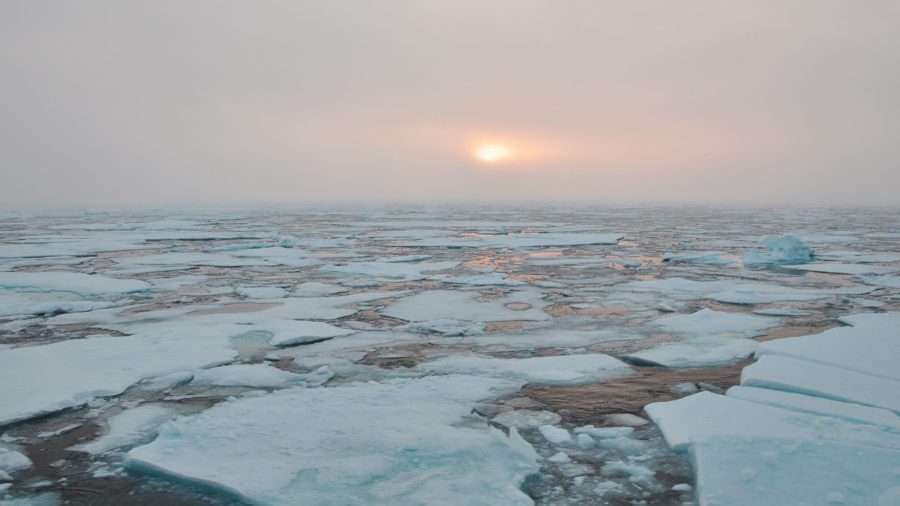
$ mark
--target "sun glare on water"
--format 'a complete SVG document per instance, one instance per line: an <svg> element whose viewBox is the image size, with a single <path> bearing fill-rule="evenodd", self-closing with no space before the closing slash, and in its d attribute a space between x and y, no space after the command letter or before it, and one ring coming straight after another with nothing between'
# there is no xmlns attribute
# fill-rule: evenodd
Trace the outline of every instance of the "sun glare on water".
<svg viewBox="0 0 900 506"><path fill-rule="evenodd" d="M515 157L515 150L508 146L499 144L482 144L477 147L474 152L474 156L480 161L486 163L495 163L509 160Z"/></svg>

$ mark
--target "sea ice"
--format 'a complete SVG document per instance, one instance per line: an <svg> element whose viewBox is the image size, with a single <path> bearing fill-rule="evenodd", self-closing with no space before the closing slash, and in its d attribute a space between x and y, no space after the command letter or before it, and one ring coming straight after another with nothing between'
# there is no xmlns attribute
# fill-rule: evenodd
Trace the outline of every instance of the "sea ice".
<svg viewBox="0 0 900 506"><path fill-rule="evenodd" d="M423 272L437 271L451 269L459 265L459 262L452 261L438 262L400 263L371 261L373 262L354 262L343 265L326 265L321 267L320 271L347 274L352 274L368 276L391 282L398 282L424 280L427 276Z"/></svg>
<svg viewBox="0 0 900 506"><path fill-rule="evenodd" d="M439 275L431 276L429 279L440 281L444 283L475 286L520 286L526 284L522 281L509 279L505 273L490 273L486 274L467 276L455 276Z"/></svg>
<svg viewBox="0 0 900 506"><path fill-rule="evenodd" d="M491 421L507 427L519 429L535 429L544 425L557 425L561 420L560 415L547 411L537 411L526 409L519 409L500 413L493 417Z"/></svg>
<svg viewBox="0 0 900 506"><path fill-rule="evenodd" d="M799 439L826 439L881 447L900 448L900 437L875 426L850 422L836 418L816 416L707 392L702 392L673 401L653 403L646 406L645 410L660 429L668 445L676 451L686 451L692 437L705 434L794 438Z"/></svg>
<svg viewBox="0 0 900 506"><path fill-rule="evenodd" d="M566 246L608 245L614 245L625 236L621 234L561 233L512 234L460 237L424 238L412 241L395 243L394 246L407 247L434 248L491 248L495 249L504 248L512 249L523 248Z"/></svg>
<svg viewBox="0 0 900 506"><path fill-rule="evenodd" d="M235 293L239 296L246 299L268 299L281 298L286 296L287 292L285 289L277 286L240 286L235 289Z"/></svg>
<svg viewBox="0 0 900 506"><path fill-rule="evenodd" d="M439 334L445 336L459 336L478 335L483 334L486 327L485 323L458 320L446 319L431 320L411 323L398 328L412 332L426 334Z"/></svg>
<svg viewBox="0 0 900 506"><path fill-rule="evenodd" d="M22 470L32 467L33 463L27 456L18 451L7 448L0 447L0 472L10 475Z"/></svg>
<svg viewBox="0 0 900 506"><path fill-rule="evenodd" d="M349 291L349 288L341 286L319 282L305 282L296 286L292 294L297 297L315 297L332 295Z"/></svg>
<svg viewBox="0 0 900 506"><path fill-rule="evenodd" d="M0 272L0 287L69 292L85 295L119 295L145 291L151 288L151 284L138 280L120 279L97 275L69 272Z"/></svg>
<svg viewBox="0 0 900 506"><path fill-rule="evenodd" d="M882 274L899 271L899 267L889 267L859 264L838 263L824 262L813 263L801 265L786 265L782 267L789 269L824 273L844 274L858 276L863 275Z"/></svg>
<svg viewBox="0 0 900 506"><path fill-rule="evenodd" d="M229 346L229 337L216 328L194 328L159 333L120 337L100 337L63 341L45 345L2 350L0 354L0 384L5 385L0 391L0 426L9 423L83 404L93 398L116 395L139 381L180 371L197 369L227 362L233 359L237 353ZM34 374L42 371L36 380Z"/></svg>
<svg viewBox="0 0 900 506"><path fill-rule="evenodd" d="M274 388L286 385L300 380L300 375L278 369L265 364L236 364L232 365L222 366L201 370L195 373L192 384L207 385L264 388Z"/></svg>
<svg viewBox="0 0 900 506"><path fill-rule="evenodd" d="M759 345L755 340L749 339L708 336L694 338L686 342L671 344L666 344L650 349L623 355L624 360L637 364L647 364L668 367L696 367L722 365L732 363L752 356Z"/></svg>
<svg viewBox="0 0 900 506"><path fill-rule="evenodd" d="M829 329L819 334L772 340L761 344L757 352L758 356L773 355L786 356L833 366L900 381L900 369L897 365L897 357L900 357L900 341L897 337L897 330L900 326L900 312L860 314L842 317L841 321L852 326Z"/></svg>
<svg viewBox="0 0 900 506"><path fill-rule="evenodd" d="M742 386L735 386L728 389L726 396L806 413L843 418L848 420L891 428L900 434L900 416L886 409L864 406L854 403L844 402L784 391Z"/></svg>
<svg viewBox="0 0 900 506"><path fill-rule="evenodd" d="M431 290L401 299L392 304L381 311L384 315L409 321L424 321L444 319L452 319L484 322L501 321L538 321L551 319L542 309L548 304L542 301L540 293L529 291L519 291L509 294L502 298L483 302L477 300L480 295L476 292L442 290ZM526 304L527 308L522 310L509 309L512 303Z"/></svg>
<svg viewBox="0 0 900 506"><path fill-rule="evenodd" d="M105 453L112 450L138 444L154 436L158 427L163 423L174 418L178 414L173 410L157 404L144 404L134 408L128 409L110 418L107 423L109 428L106 434L91 442L72 447L73 450L80 451L96 455Z"/></svg>
<svg viewBox="0 0 900 506"><path fill-rule="evenodd" d="M549 442L554 445L564 445L572 442L572 436L566 429L547 424L537 427L542 436Z"/></svg>
<svg viewBox="0 0 900 506"><path fill-rule="evenodd" d="M163 426L155 442L131 450L125 465L134 470L144 470L211 487L250 503L278 505L311 504L532 504L519 487L525 477L538 469L535 450L511 428L509 437L483 423L463 423L473 403L518 389L520 384L480 377L444 376L380 383L360 383L329 388L291 388L260 397L229 400L199 414L178 419Z"/></svg>
<svg viewBox="0 0 900 506"><path fill-rule="evenodd" d="M764 355L753 364L743 369L741 376L741 385L787 391L888 409L900 413L900 381L889 379L813 362L775 355Z"/></svg>
<svg viewBox="0 0 900 506"><path fill-rule="evenodd" d="M876 505L898 483L897 466L900 461L900 450L856 445L833 441L807 441L776 437L720 436L697 436L692 441L694 466L697 479L697 498L700 504L711 506L766 506L774 504L807 505L843 504L860 505Z"/></svg>
<svg viewBox="0 0 900 506"><path fill-rule="evenodd" d="M591 383L632 374L632 369L626 364L612 357L602 354L585 354L583 355L565 355L516 359L507 359L468 355L455 355L419 364L417 368L428 372L457 373L504 378L537 383L570 385Z"/></svg>
<svg viewBox="0 0 900 506"><path fill-rule="evenodd" d="M706 308L691 314L682 314L664 317L653 321L649 325L660 329L666 332L699 337L711 336L741 338L750 338L764 334L766 330L780 324L777 319L758 317L746 314L716 311Z"/></svg>
<svg viewBox="0 0 900 506"><path fill-rule="evenodd" d="M274 346L287 346L310 343L352 334L354 331L341 328L322 322L295 320L270 320L255 325L253 330L262 330L271 334L268 342Z"/></svg>

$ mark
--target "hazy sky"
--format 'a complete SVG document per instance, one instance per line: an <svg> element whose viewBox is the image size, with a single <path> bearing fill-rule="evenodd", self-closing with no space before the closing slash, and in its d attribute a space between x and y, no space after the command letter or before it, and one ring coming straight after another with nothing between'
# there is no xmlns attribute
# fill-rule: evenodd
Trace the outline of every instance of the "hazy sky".
<svg viewBox="0 0 900 506"><path fill-rule="evenodd" d="M280 203L301 205L364 202L508 202L788 204L900 204L900 1L643 1L555 0L87 1L3 0L0 4L0 207ZM480 143L504 144L517 155L493 165L480 162L471 155Z"/></svg>

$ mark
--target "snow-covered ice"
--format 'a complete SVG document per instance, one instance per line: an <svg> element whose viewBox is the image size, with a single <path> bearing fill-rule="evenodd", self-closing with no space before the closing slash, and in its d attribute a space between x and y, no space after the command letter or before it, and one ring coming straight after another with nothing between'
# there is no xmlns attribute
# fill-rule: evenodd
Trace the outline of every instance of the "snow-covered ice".
<svg viewBox="0 0 900 506"><path fill-rule="evenodd" d="M277 369L265 364L236 364L211 368L198 371L193 377L192 384L203 385L269 388L273 388L283 386L293 382L300 382L300 375Z"/></svg>
<svg viewBox="0 0 900 506"><path fill-rule="evenodd" d="M863 446L832 441L808 441L777 437L721 436L697 436L692 442L697 481L697 495L700 504L712 506L769 506L773 504L812 505L840 504L857 505L884 505L897 504L898 495L891 496L891 488L898 486L897 466L900 461L900 450Z"/></svg>
<svg viewBox="0 0 900 506"><path fill-rule="evenodd" d="M159 473L210 487L254 504L425 504L448 503L485 504L532 504L519 487L525 477L537 470L535 451L512 429L508 436L484 423L463 423L474 402L518 389L517 383L481 377L447 376L312 389L292 388L265 396L228 401L195 416L180 418L163 426L156 441L131 451L126 463L130 469Z"/></svg>
<svg viewBox="0 0 900 506"><path fill-rule="evenodd" d="M871 375L840 368L787 357L772 355L763 355L758 361L744 369L741 376L741 385L787 391L888 409L900 413L900 381Z"/></svg>
<svg viewBox="0 0 900 506"><path fill-rule="evenodd" d="M468 355L450 356L421 364L417 367L428 372L452 373L456 372L483 376L487 376L547 384L581 384L595 382L631 374L632 370L628 365L610 356L602 354L584 354L526 358L522 359L507 359Z"/></svg>

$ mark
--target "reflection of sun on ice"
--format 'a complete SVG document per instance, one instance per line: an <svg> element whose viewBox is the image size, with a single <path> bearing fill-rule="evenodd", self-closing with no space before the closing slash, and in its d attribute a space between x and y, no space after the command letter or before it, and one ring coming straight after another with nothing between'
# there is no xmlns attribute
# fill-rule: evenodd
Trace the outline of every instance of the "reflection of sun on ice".
<svg viewBox="0 0 900 506"><path fill-rule="evenodd" d="M475 157L480 161L487 163L501 162L513 158L516 153L511 147L499 144L484 144L477 147L474 153Z"/></svg>

